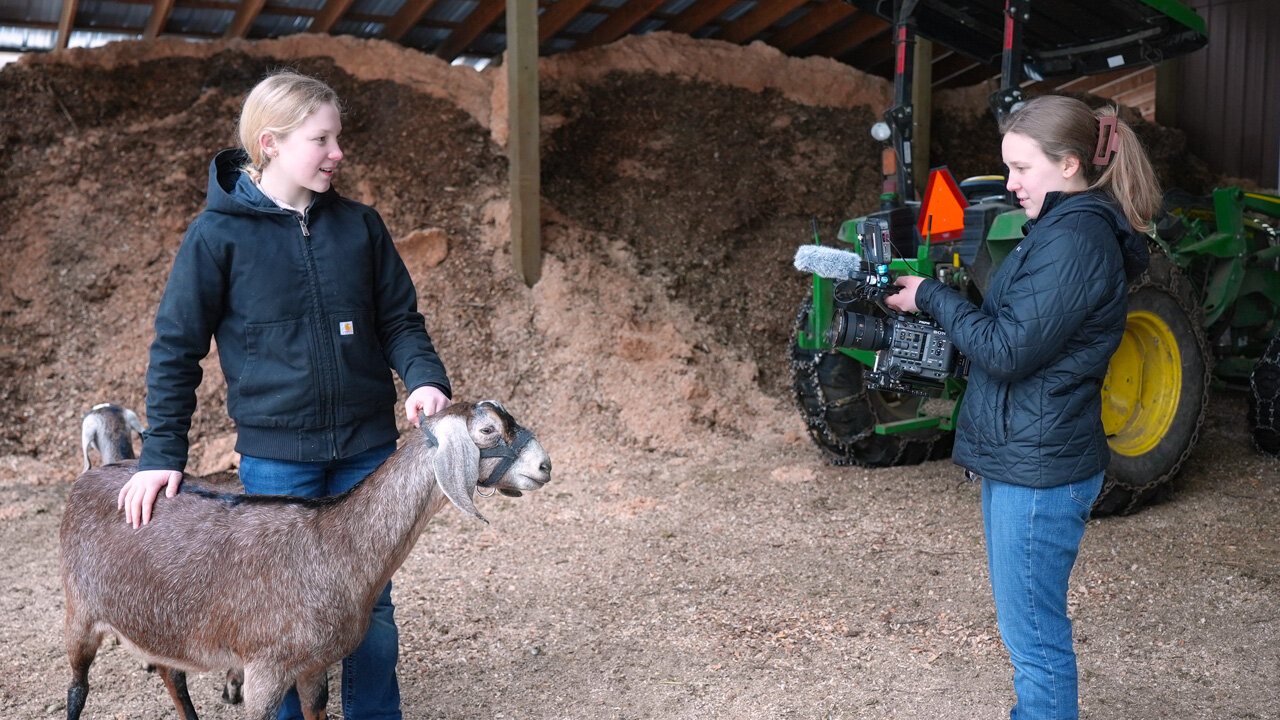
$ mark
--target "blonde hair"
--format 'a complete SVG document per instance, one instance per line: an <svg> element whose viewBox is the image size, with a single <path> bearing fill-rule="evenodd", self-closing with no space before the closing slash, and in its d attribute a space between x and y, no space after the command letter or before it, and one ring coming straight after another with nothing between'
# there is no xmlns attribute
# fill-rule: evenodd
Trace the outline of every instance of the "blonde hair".
<svg viewBox="0 0 1280 720"><path fill-rule="evenodd" d="M1160 188L1149 160L1137 136L1128 124L1118 118L1115 108L1109 105L1093 110L1080 100L1063 96L1045 95L1033 99L1005 118L1000 127L1001 134L1018 133L1035 141L1048 158L1057 163L1072 155L1080 161L1089 189L1103 189L1117 201L1131 226L1138 231L1147 232L1152 228L1152 220L1162 208ZM1115 117L1114 133L1118 139L1115 151L1105 164L1094 164L1093 160L1098 149L1102 130L1099 121Z"/></svg>
<svg viewBox="0 0 1280 720"><path fill-rule="evenodd" d="M321 80L292 71L279 71L268 76L253 88L244 101L237 129L241 147L246 151L249 161L242 169L256 181L260 180L262 171L270 160L263 151L259 139L263 131L270 131L278 137L284 137L300 126L322 104L331 103L341 111L341 104L335 91Z"/></svg>

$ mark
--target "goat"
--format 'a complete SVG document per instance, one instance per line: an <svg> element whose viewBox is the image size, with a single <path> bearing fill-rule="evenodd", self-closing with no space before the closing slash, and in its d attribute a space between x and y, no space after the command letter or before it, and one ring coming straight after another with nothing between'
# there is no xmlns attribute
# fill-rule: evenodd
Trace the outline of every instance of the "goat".
<svg viewBox="0 0 1280 720"><path fill-rule="evenodd" d="M95 468L81 475L72 486L60 530L60 557L66 602L65 638L72 674L67 703L67 720L79 719L88 693L88 671L105 632L114 632L128 649L156 665L181 719L197 720L186 686L185 672L222 667L243 667L246 716L252 720L271 720L289 687L296 685L307 720L326 718L328 667L351 652L364 637L376 598L407 556L429 520L446 502L487 523L471 499L478 484L515 497L549 483L552 463L540 443L497 402L487 402L454 405L430 418L420 417L421 432L408 435L401 448L357 486L342 495L319 499L216 494L185 486L174 498L158 498L150 523L134 530L116 507L118 491L136 469L132 463Z"/></svg>
<svg viewBox="0 0 1280 720"><path fill-rule="evenodd" d="M109 403L100 403L92 407L82 420L82 451L84 462L83 472L89 470L91 466L89 450L98 451L101 466L136 459L132 444L132 433L143 435L145 430L136 414L132 410ZM222 692L222 700L229 704L239 704L242 700L243 673L239 668L228 670ZM145 664L143 668L150 672L156 670L152 664Z"/></svg>
<svg viewBox="0 0 1280 720"><path fill-rule="evenodd" d="M101 403L92 407L82 420L82 451L84 463L82 472L89 470L91 466L89 454L90 449L96 450L100 457L100 464L105 465L136 458L133 448L131 430L141 436L145 431L137 415L132 410L109 403Z"/></svg>

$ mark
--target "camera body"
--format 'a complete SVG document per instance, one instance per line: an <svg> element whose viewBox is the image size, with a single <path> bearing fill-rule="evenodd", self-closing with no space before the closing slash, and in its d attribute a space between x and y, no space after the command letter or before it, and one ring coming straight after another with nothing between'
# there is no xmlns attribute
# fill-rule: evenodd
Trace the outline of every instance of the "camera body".
<svg viewBox="0 0 1280 720"><path fill-rule="evenodd" d="M829 346L861 349L876 352L876 360L872 369L863 374L867 388L918 395L940 396L948 378L967 377L968 363L939 324L925 316L909 316L891 311L883 302L885 297L897 291L889 266L894 245L889 221L884 217L870 216L856 226L867 269L835 284L833 291L834 313L826 338Z"/></svg>

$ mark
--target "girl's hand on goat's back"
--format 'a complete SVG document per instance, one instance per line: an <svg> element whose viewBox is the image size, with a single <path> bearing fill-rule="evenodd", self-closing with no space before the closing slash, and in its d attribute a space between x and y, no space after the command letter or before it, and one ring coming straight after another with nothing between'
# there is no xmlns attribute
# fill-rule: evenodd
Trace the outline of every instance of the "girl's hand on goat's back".
<svg viewBox="0 0 1280 720"><path fill-rule="evenodd" d="M409 396L405 403L405 410L406 418L417 427L419 411L428 416L432 415L447 408L452 404L450 399L439 389L430 385L424 385L414 390Z"/></svg>
<svg viewBox="0 0 1280 720"><path fill-rule="evenodd" d="M182 472L167 470L148 470L136 472L122 488L118 497L118 509L123 509L125 513L125 521L136 529L150 521L154 503L162 487L166 489L166 496L171 498L176 494L183 477Z"/></svg>

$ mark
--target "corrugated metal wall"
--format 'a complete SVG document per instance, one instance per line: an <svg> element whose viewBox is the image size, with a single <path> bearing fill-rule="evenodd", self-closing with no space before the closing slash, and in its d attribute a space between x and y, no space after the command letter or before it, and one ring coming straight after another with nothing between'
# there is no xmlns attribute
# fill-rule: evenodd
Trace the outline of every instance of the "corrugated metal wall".
<svg viewBox="0 0 1280 720"><path fill-rule="evenodd" d="M1280 188L1280 3L1276 0L1182 0L1205 19L1209 36L1207 47L1180 60L1171 70L1176 75L1161 82L1161 92L1175 96L1158 101L1156 121L1183 129L1191 147L1215 172L1255 181L1264 188ZM1162 108L1174 117L1160 118Z"/></svg>

